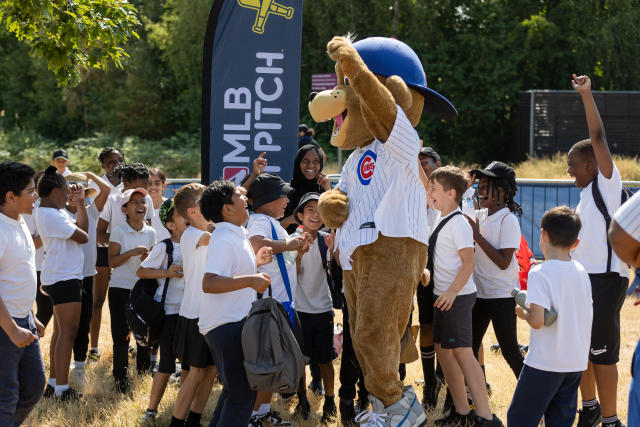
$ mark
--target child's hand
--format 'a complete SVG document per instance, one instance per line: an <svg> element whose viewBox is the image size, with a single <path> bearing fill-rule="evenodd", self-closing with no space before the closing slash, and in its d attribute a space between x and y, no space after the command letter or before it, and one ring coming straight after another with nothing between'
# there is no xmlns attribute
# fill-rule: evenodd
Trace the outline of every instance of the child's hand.
<svg viewBox="0 0 640 427"><path fill-rule="evenodd" d="M335 232L333 229L330 234L325 235L324 238L326 244L329 250L329 253L333 253L333 250L335 242Z"/></svg>
<svg viewBox="0 0 640 427"><path fill-rule="evenodd" d="M146 256L148 253L148 248L147 248L143 246L139 246L129 251L132 257L133 256Z"/></svg>
<svg viewBox="0 0 640 427"><path fill-rule="evenodd" d="M252 175L257 176L263 173L267 165L267 160L262 156L265 156L266 152L263 152L259 157L254 160L253 165Z"/></svg>
<svg viewBox="0 0 640 427"><path fill-rule="evenodd" d="M469 223L473 231L473 240L477 242L480 236L479 225L479 219L474 220L465 214L463 214Z"/></svg>
<svg viewBox="0 0 640 427"><path fill-rule="evenodd" d="M471 171L467 172L469 173L470 178L468 182L468 187L466 188L471 188L475 182L476 178L476 174L475 173L471 173Z"/></svg>
<svg viewBox="0 0 640 427"><path fill-rule="evenodd" d="M434 304L434 306L442 311L448 311L451 307L457 295L453 290L449 289L442 293L437 299Z"/></svg>
<svg viewBox="0 0 640 427"><path fill-rule="evenodd" d="M310 247L313 242L313 238L311 236L308 232L304 232L300 237L304 238L303 239L303 244L301 248L298 251L303 254L309 251Z"/></svg>
<svg viewBox="0 0 640 427"><path fill-rule="evenodd" d="M286 240L287 244L286 243L287 250L292 251L301 251L303 248L305 244L306 240L305 234L308 235L308 233L303 233L302 235L294 237L291 237Z"/></svg>
<svg viewBox="0 0 640 427"><path fill-rule="evenodd" d="M518 305L516 305L515 310L516 316L523 320L527 320L528 313L527 312L525 309Z"/></svg>
<svg viewBox="0 0 640 427"><path fill-rule="evenodd" d="M81 203L84 204L84 198L85 200L84 191L84 187L80 185L76 184L69 186L70 193L69 194L69 203L76 206Z"/></svg>
<svg viewBox="0 0 640 427"><path fill-rule="evenodd" d="M583 75L578 77L574 73L572 76L572 85L575 90L580 94L587 93L591 91L591 81L588 76Z"/></svg>
<svg viewBox="0 0 640 427"><path fill-rule="evenodd" d="M258 267L264 265L271 263L273 260L273 251L271 247L264 246L260 248L256 254L256 259L257 265Z"/></svg>
<svg viewBox="0 0 640 427"><path fill-rule="evenodd" d="M183 276L183 267L177 264L172 264L167 270L167 277L172 278L182 278Z"/></svg>
<svg viewBox="0 0 640 427"><path fill-rule="evenodd" d="M14 345L19 348L25 347L31 344L38 337L33 334L30 330L17 326L15 330L13 330L9 337Z"/></svg>
<svg viewBox="0 0 640 427"><path fill-rule="evenodd" d="M317 177L316 180L319 185L326 191L331 189L330 181L328 177L325 173L320 172Z"/></svg>
<svg viewBox="0 0 640 427"><path fill-rule="evenodd" d="M271 279L269 275L265 273L258 273L258 274L251 276L250 287L260 294L264 293L271 283Z"/></svg>
<svg viewBox="0 0 640 427"><path fill-rule="evenodd" d="M37 334L39 338L43 338L45 335L45 326L34 316L33 320L36 327Z"/></svg>

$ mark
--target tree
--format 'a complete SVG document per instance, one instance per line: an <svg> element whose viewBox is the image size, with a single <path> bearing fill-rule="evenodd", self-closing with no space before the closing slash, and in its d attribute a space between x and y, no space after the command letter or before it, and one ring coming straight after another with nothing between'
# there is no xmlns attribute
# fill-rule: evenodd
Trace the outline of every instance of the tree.
<svg viewBox="0 0 640 427"><path fill-rule="evenodd" d="M127 56L123 46L131 36L139 37L133 28L139 24L135 7L126 0L0 0L0 20L9 32L13 33L21 40L25 40L30 46L32 51L46 60L49 68L56 76L59 85L75 85L80 83L82 71L93 68L105 69L112 63L117 67L121 67L121 59Z"/></svg>

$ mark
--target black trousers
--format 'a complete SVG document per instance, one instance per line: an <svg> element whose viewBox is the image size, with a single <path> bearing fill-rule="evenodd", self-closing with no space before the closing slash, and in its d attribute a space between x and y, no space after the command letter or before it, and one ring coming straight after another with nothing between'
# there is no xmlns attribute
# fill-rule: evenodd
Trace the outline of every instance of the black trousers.
<svg viewBox="0 0 640 427"><path fill-rule="evenodd" d="M51 298L47 295L43 294L40 289L41 284L40 277L41 272L37 270L37 282L36 305L37 309L36 314L36 318L44 325L45 329L53 315L53 304Z"/></svg>
<svg viewBox="0 0 640 427"><path fill-rule="evenodd" d="M339 376L341 384L338 393L340 399L353 400L356 395L356 385L360 380L360 398L364 397L368 395L365 387L363 374L355 354L350 333L348 309L345 303L343 310L343 341L342 356Z"/></svg>
<svg viewBox="0 0 640 427"><path fill-rule="evenodd" d="M517 338L515 307L516 303L514 298L505 298L487 299L477 298L472 313L472 328L473 350L475 356L478 357L478 352L481 344L490 322L491 322L503 356L517 378L518 378L522 369L524 359L518 345Z"/></svg>
<svg viewBox="0 0 640 427"><path fill-rule="evenodd" d="M130 290L119 288L109 288L108 293L108 299L111 322L111 332L113 344L113 375L116 380L125 380L127 377L128 363L128 351L130 335L130 329L125 316L125 308L129 300ZM136 364L138 373L149 371L151 365L150 360L151 348L137 345Z"/></svg>
<svg viewBox="0 0 640 427"><path fill-rule="evenodd" d="M82 284L82 289L81 312L78 329L73 347L74 361L82 362L86 361L87 354L89 343L89 334L93 305L93 289L94 279L92 275L91 277L84 277Z"/></svg>

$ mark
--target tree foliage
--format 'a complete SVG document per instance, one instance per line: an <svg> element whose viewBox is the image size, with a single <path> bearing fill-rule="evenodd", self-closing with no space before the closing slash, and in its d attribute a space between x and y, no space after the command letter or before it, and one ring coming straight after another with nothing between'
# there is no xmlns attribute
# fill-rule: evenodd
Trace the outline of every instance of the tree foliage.
<svg viewBox="0 0 640 427"><path fill-rule="evenodd" d="M429 0L305 0L303 14L300 121L316 127L318 141L327 145L330 124L313 124L306 107L313 73L333 72L333 64L326 54L326 44L333 36L353 32L360 38L371 36L394 36L412 46L423 62L429 85L451 99L460 113L457 119L445 123L425 116L417 129L421 137L451 160L483 162L496 158L510 159L522 153L511 153L519 91L531 89L569 89L572 72L591 74L595 89L640 91L640 0ZM64 142L99 133L159 140L181 132L195 134L199 131L202 81L202 46L208 14L213 0L136 0L129 4L121 0L0 0L0 19L28 43L18 41L8 30L0 31L0 113L0 128L32 129L47 138ZM73 81L82 77L77 87L56 87L56 82ZM110 61L123 67L103 70ZM15 24L31 21L33 27ZM87 28L83 17L93 20ZM76 18L64 12L70 7ZM131 37L135 28L141 38ZM47 67L56 70L57 80Z"/></svg>

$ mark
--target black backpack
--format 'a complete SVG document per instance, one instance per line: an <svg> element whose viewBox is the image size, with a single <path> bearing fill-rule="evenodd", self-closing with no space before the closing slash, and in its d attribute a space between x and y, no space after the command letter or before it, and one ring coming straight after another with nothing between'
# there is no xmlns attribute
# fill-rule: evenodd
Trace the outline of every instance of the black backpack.
<svg viewBox="0 0 640 427"><path fill-rule="evenodd" d="M138 344L138 345L148 347L153 346L159 343L165 316L164 307L166 297L170 278L166 278L160 303L154 300L154 296L158 288L158 281L155 279L139 279L135 284L130 294L129 301L125 309L125 315L133 336ZM173 262L173 242L169 239L165 239L166 252L168 257L168 268Z"/></svg>
<svg viewBox="0 0 640 427"><path fill-rule="evenodd" d="M609 240L608 233L611 221L611 217L602 196L597 183L598 175L596 175L592 182L592 194L596 207L603 216L605 221L607 247L608 251L607 260L607 272L611 272L612 247ZM623 186L621 193L621 205L625 203L634 193L628 188Z"/></svg>
<svg viewBox="0 0 640 427"><path fill-rule="evenodd" d="M330 265L327 261L327 252L328 248L324 239L327 233L319 231L317 239L323 268L325 272L332 300L333 308L336 309L342 309L344 306L344 297L341 291L341 287L334 281L329 269Z"/></svg>

